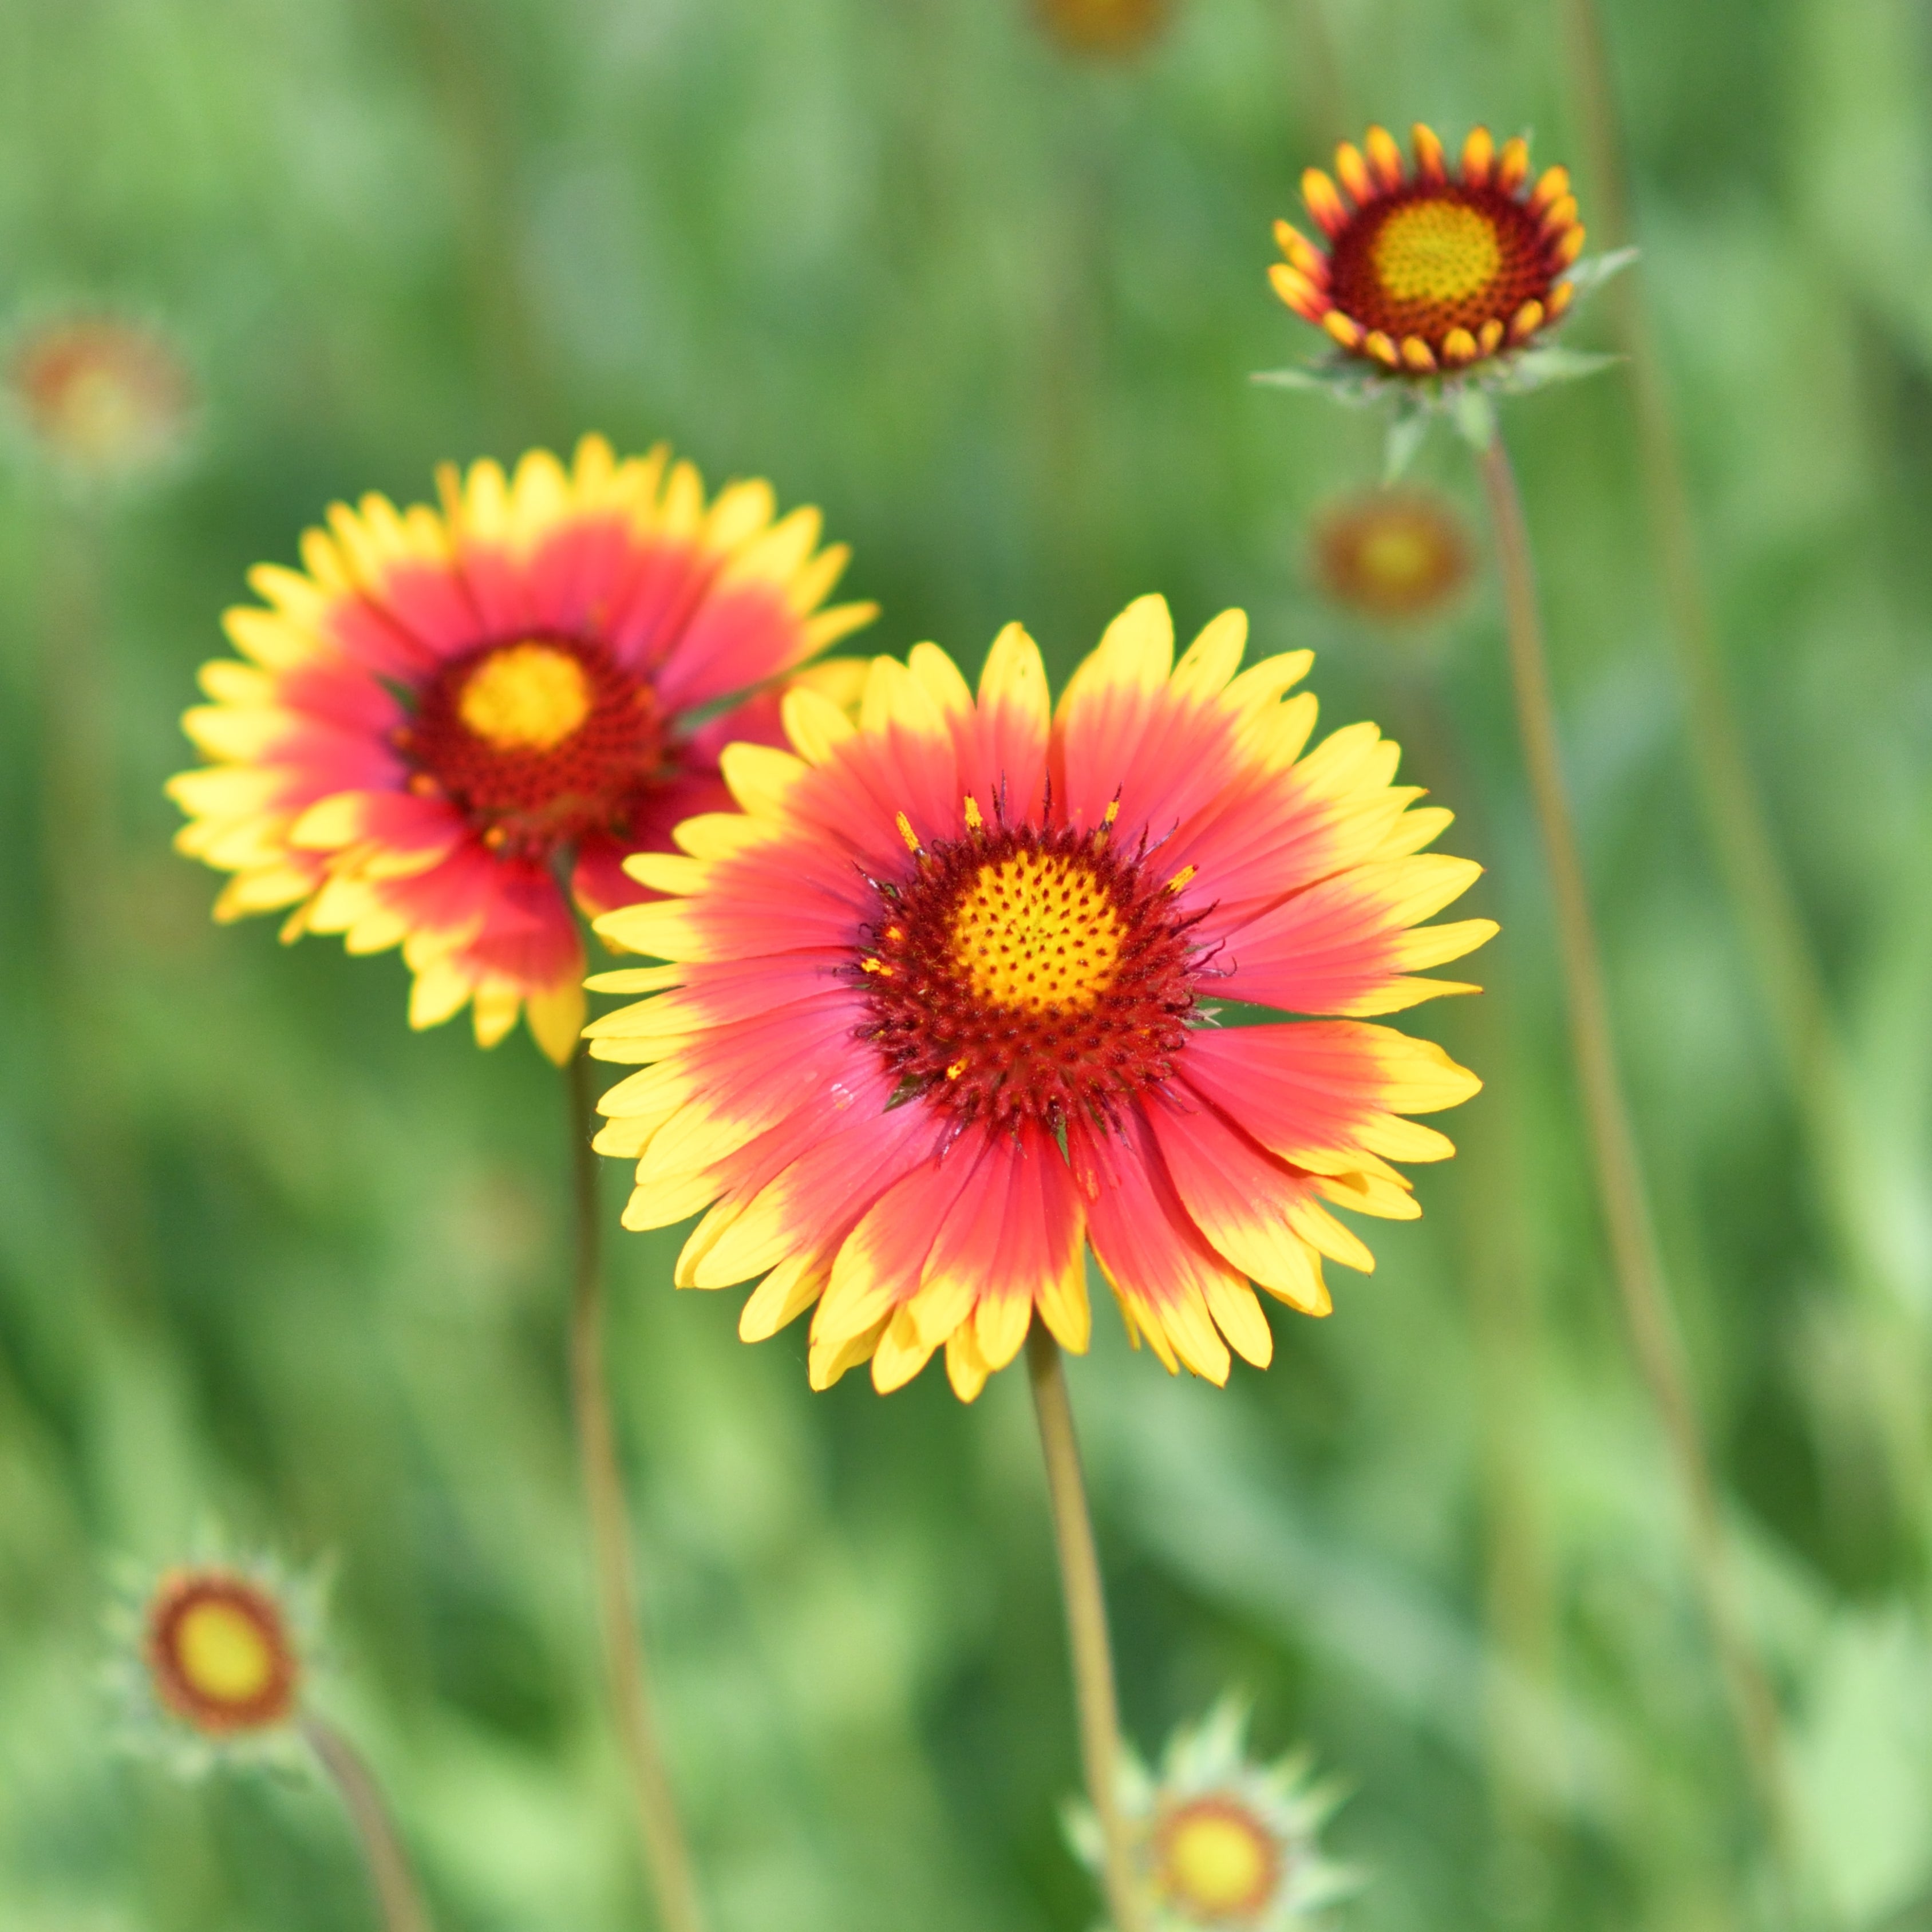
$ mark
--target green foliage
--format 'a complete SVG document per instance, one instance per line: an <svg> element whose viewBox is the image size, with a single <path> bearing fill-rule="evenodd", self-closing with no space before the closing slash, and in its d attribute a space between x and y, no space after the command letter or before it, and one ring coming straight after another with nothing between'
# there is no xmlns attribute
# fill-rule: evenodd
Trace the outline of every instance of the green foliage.
<svg viewBox="0 0 1932 1932"><path fill-rule="evenodd" d="M0 0L0 307L115 302L165 321L188 346L206 397L193 463L123 502L83 506L46 484L19 449L0 488L0 1922L10 1932L345 1932L372 1922L352 1845L320 1789L220 1777L191 1790L111 1753L100 1634L119 1560L165 1561L214 1520L237 1544L336 1564L334 1703L394 1796L446 1928L601 1932L644 1922L628 1814L598 1698L562 1366L565 1150L558 1081L520 1034L492 1054L404 1026L404 974L271 922L218 930L210 878L169 850L160 792L214 620L339 495L426 493L434 464L583 430L638 447L662 436L712 479L759 472L855 544L853 592L886 614L864 643L897 652L923 637L976 661L998 626L1024 618L1058 676L1132 595L1160 589L1184 632L1231 602L1268 650L1309 644L1332 723L1373 716L1407 748L1405 769L1460 814L1448 847L1489 874L1467 904L1504 926L1478 960L1490 992L1418 1021L1489 1083L1448 1125L1464 1149L1420 1179L1426 1218L1377 1229L1372 1280L1336 1272L1329 1321L1274 1315L1279 1353L1225 1391L1170 1381L1102 1310L1091 1360L1074 1366L1124 1677L1125 1714L1144 1750L1234 1684L1251 1694L1257 1749L1307 1742L1355 1793L1332 1849L1373 1882L1345 1914L1361 1932L1696 1930L1768 1923L1752 1813L1685 1556L1681 1515L1616 1314L1568 1070L1540 855L1528 817L1492 593L1418 638L1367 628L1316 601L1304 568L1309 512L1381 460L1374 419L1256 387L1323 346L1268 294L1269 224L1340 125L1535 125L1539 159L1587 178L1557 17L1494 0L1184 0L1171 38L1136 64L1082 68L1037 38L1022 0ZM1640 482L1626 375L1500 403L1539 547L1570 776L1699 1400L1784 1700L1819 1924L1876 1932L1932 1925L1926 1353L1932 1322L1932 47L1922 19L1832 0L1636 1L1606 10L1633 150L1642 297L1652 305L1694 484L1697 542L1754 765L1850 1043L1868 1155L1854 1177L1862 1258L1825 1198L1789 1103L1752 967L1713 866L1688 757ZM614 1354L671 1753L722 1932L1071 1932L1096 1908L1058 1832L1078 1780L1052 1558L1025 1391L1016 1373L963 1409L936 1373L885 1401L856 1377L814 1397L800 1331L744 1348L733 1294L673 1295L674 1237L616 1237ZM1418 470L1473 504L1466 450L1432 438ZM1565 344L1601 350L1608 298Z"/></svg>

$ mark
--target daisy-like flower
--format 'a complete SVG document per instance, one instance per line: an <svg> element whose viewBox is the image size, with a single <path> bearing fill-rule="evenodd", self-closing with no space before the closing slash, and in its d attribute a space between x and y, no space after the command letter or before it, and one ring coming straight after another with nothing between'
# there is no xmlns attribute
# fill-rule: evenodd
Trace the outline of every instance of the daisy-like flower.
<svg viewBox="0 0 1932 1932"><path fill-rule="evenodd" d="M104 314L64 317L34 325L16 338L8 358L7 377L14 404L35 446L54 466L79 482L99 484L129 481L161 466L178 454L187 440L194 410L195 386L182 356L158 330L131 320Z"/></svg>
<svg viewBox="0 0 1932 1932"><path fill-rule="evenodd" d="M1016 625L995 640L976 696L936 646L872 662L857 723L808 690L784 700L790 751L736 744L721 760L740 812L702 815L677 828L680 854L633 858L632 876L669 896L598 922L614 943L670 962L593 981L608 990L656 994L588 1029L601 1058L653 1064L606 1094L599 1149L638 1161L627 1226L662 1226L709 1208L676 1264L680 1285L717 1288L763 1276L740 1321L746 1340L768 1336L814 1303L809 1373L818 1388L867 1359L881 1391L903 1384L943 1346L954 1389L968 1400L1019 1349L1036 1309L1060 1343L1080 1351L1089 1336L1082 1247L1090 1244L1137 1342L1219 1382L1236 1352L1265 1365L1272 1335L1250 1282L1310 1313L1328 1312L1323 1257L1366 1270L1372 1256L1328 1205L1406 1219L1420 1211L1392 1160L1438 1160L1453 1150L1443 1136L1402 1117L1456 1103L1480 1084L1432 1045L1365 1021L1461 988L1418 975L1490 936L1486 920L1411 930L1465 890L1479 868L1423 851L1450 819L1392 782L1398 752L1367 724L1337 731L1305 758L1316 701L1289 692L1312 662L1307 652L1270 658L1238 675L1247 627L1238 611L1217 618L1176 664L1167 605L1150 596L1118 618L1052 712L1038 648ZM1227 1030L1210 1024L1217 998L1326 1018Z"/></svg>
<svg viewBox="0 0 1932 1932"><path fill-rule="evenodd" d="M196 1772L224 1758L294 1760L300 1756L297 1729L314 1667L320 1592L315 1580L290 1577L268 1564L196 1561L166 1569L140 1586L116 1613L116 1672L130 1742L171 1758L183 1769Z"/></svg>
<svg viewBox="0 0 1932 1932"><path fill-rule="evenodd" d="M1312 550L1316 574L1322 589L1332 600L1375 619L1386 621L1416 620L1438 614L1462 591L1472 572L1470 544L1461 522L1449 505L1432 494L1414 489L1369 492L1334 504L1318 518L1312 532Z"/></svg>
<svg viewBox="0 0 1932 1932"><path fill-rule="evenodd" d="M571 904L592 916L649 896L621 867L626 854L665 844L676 822L728 802L716 759L728 741L776 740L777 681L874 614L869 604L820 608L847 560L844 546L820 548L818 512L801 508L776 521L773 493L763 481L731 484L708 505L696 470L664 452L620 462L602 438L589 436L568 470L547 452L526 454L509 479L494 461L440 472L441 510L367 496L303 538L302 572L263 565L250 578L266 605L230 611L225 628L246 662L218 659L201 674L211 703L187 713L185 729L213 764L176 777L168 790L189 816L178 848L235 875L216 902L218 920L290 908L283 936L339 932L356 954L400 946L413 976L410 1022L427 1028L471 1006L478 1042L494 1045L525 1012L538 1046L560 1064L573 1052L584 1016L582 946Z"/></svg>
<svg viewBox="0 0 1932 1932"><path fill-rule="evenodd" d="M1167 26L1174 0L1034 0L1037 14L1049 34L1073 52L1112 56L1132 53L1153 41Z"/></svg>
<svg viewBox="0 0 1932 1932"><path fill-rule="evenodd" d="M1274 290L1290 308L1324 330L1347 356L1412 378L1468 370L1528 344L1562 317L1576 292L1569 274L1586 238L1566 170L1553 166L1532 182L1528 142L1517 136L1497 147L1486 128L1472 130L1454 169L1432 130L1416 124L1412 172L1387 129L1372 126L1362 149L1345 142L1336 151L1336 179L1314 167L1304 173L1304 197L1327 243L1324 249L1282 220L1275 232L1286 260L1270 269Z"/></svg>
<svg viewBox="0 0 1932 1932"><path fill-rule="evenodd" d="M1324 1856L1318 1832L1341 1800L1337 1787L1312 1782L1309 1754L1298 1752L1267 1766L1251 1760L1246 1750L1246 1711L1239 1700L1226 1699L1202 1724L1176 1731L1154 1774L1129 1754L1120 1767L1120 1808L1133 1835L1150 1932L1310 1932L1328 1922L1324 1908L1360 1888L1360 1874ZM1097 1822L1084 1805L1070 1810L1069 1834L1082 1859L1098 1872L1102 1850Z"/></svg>

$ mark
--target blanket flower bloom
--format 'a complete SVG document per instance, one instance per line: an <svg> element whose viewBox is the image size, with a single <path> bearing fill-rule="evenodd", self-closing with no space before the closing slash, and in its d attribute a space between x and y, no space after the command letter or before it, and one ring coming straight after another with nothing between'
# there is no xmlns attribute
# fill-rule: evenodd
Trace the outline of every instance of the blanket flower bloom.
<svg viewBox="0 0 1932 1932"><path fill-rule="evenodd" d="M1586 239L1565 169L1553 166L1532 182L1528 142L1519 136L1497 146L1486 128L1473 130L1453 167L1435 133L1419 123L1412 130L1412 172L1386 128L1370 127L1362 148L1345 141L1336 151L1336 177L1312 167L1303 176L1304 198L1327 244L1324 248L1282 220L1275 236L1286 259L1269 271L1275 291L1291 309L1324 331L1346 355L1398 375L1419 378L1472 370L1526 345L1562 318L1577 291L1567 274Z"/></svg>
<svg viewBox="0 0 1932 1932"><path fill-rule="evenodd" d="M1324 1856L1318 1834L1342 1795L1335 1786L1315 1784L1307 1754L1298 1752L1270 1766L1253 1762L1246 1748L1246 1710L1234 1699L1223 1700L1203 1722L1176 1731L1154 1774L1130 1756L1120 1770L1120 1805L1136 1836L1141 1880L1151 1932L1309 1932L1329 1922L1324 1908L1360 1888L1361 1875ZM1082 1858L1097 1870L1102 1852L1097 1822L1084 1806L1069 1814L1069 1835Z"/></svg>
<svg viewBox="0 0 1932 1932"><path fill-rule="evenodd" d="M135 1751L160 1756L188 1775L199 1774L222 1762L300 1763L300 1726L319 1661L322 1589L320 1576L293 1574L270 1562L220 1558L186 1561L123 1584L110 1619L116 1651L110 1673L122 1715L122 1740Z"/></svg>
<svg viewBox="0 0 1932 1932"><path fill-rule="evenodd" d="M1273 1345L1250 1282L1308 1313L1328 1312L1323 1256L1366 1270L1372 1257L1328 1204L1407 1219L1420 1211L1391 1160L1443 1158L1450 1143L1404 1116L1455 1104L1480 1084L1435 1046L1364 1021L1461 987L1418 976L1490 936L1482 919L1411 931L1467 888L1478 867L1422 851L1450 820L1392 782L1398 752L1367 724L1337 731L1305 758L1315 700L1286 694L1312 662L1306 651L1268 658L1238 676L1247 626L1239 611L1216 619L1176 664L1166 604L1146 597L1116 619L1051 714L1040 653L1017 625L995 640L976 696L936 646L872 662L857 722L807 689L783 700L790 750L734 744L721 763L739 812L702 814L676 829L679 854L634 856L627 869L664 898L608 914L597 930L614 944L670 963L604 975L599 988L656 994L591 1024L593 1053L648 1066L606 1093L599 1150L638 1162L626 1226L664 1226L708 1208L676 1264L680 1286L718 1288L763 1276L740 1320L746 1340L765 1337L814 1303L809 1374L818 1388L866 1360L881 1392L902 1385L943 1346L954 1389L968 1400L1019 1348L1036 1310L1061 1344L1078 1352L1089 1337L1082 1249L1090 1244L1138 1343L1220 1382L1234 1351L1263 1366ZM1210 996L1325 1018L1226 1030L1210 1024Z"/></svg>
<svg viewBox="0 0 1932 1932"><path fill-rule="evenodd" d="M1318 519L1311 535L1315 573L1322 589L1332 601L1383 622L1412 622L1436 616L1448 607L1466 586L1472 574L1471 547L1459 518L1448 503L1430 491L1410 489L1369 492L1331 505Z"/></svg>
<svg viewBox="0 0 1932 1932"><path fill-rule="evenodd" d="M195 406L195 386L188 366L175 345L159 330L132 319L101 314L63 316L38 323L16 337L6 355L7 384L14 406L40 453L58 470L76 481L96 484L124 482L164 466L180 454L188 442Z"/></svg>
<svg viewBox="0 0 1932 1932"><path fill-rule="evenodd" d="M215 906L218 920L290 907L283 937L339 932L355 954L400 946L412 975L410 1024L429 1027L471 1006L478 1043L494 1045L525 1012L538 1046L560 1064L573 1053L584 1014L583 950L571 903L592 916L649 896L621 867L628 853L665 844L679 820L727 802L717 756L727 742L777 740L777 681L874 614L868 604L820 608L847 561L844 546L819 547L820 518L808 508L776 520L772 490L762 481L732 484L708 505L697 471L663 450L620 462L602 438L588 436L568 470L546 451L527 453L508 478L494 461L440 472L441 510L368 496L304 537L302 572L263 565L250 578L266 605L228 612L225 628L246 662L218 659L201 674L211 704L188 711L184 728L212 764L175 778L168 790L190 817L177 847L233 875Z"/></svg>

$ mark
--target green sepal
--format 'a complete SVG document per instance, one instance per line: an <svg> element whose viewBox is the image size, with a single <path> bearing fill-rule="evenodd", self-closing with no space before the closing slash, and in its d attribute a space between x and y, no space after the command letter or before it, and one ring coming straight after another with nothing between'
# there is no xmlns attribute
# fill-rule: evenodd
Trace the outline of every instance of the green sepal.
<svg viewBox="0 0 1932 1932"><path fill-rule="evenodd" d="M1564 278L1570 281L1574 291L1572 307L1628 268L1639 259L1640 250L1631 245L1578 261L1567 272Z"/></svg>
<svg viewBox="0 0 1932 1932"><path fill-rule="evenodd" d="M1340 360L1254 373L1250 379L1257 384L1325 394L1331 399L1349 406L1371 406L1382 401L1387 393L1400 386L1363 369L1360 363Z"/></svg>
<svg viewBox="0 0 1932 1932"><path fill-rule="evenodd" d="M1528 349L1519 352L1496 372L1490 385L1499 392L1513 394L1527 394L1552 384L1589 376L1618 364L1624 358L1617 355L1571 350L1556 346Z"/></svg>
<svg viewBox="0 0 1932 1932"><path fill-rule="evenodd" d="M1449 410L1458 432L1478 454L1487 449L1496 434L1497 424L1494 406L1487 388L1475 385L1460 385L1449 399Z"/></svg>
<svg viewBox="0 0 1932 1932"><path fill-rule="evenodd" d="M1388 423L1385 443L1382 481L1384 488L1392 487L1401 479L1426 436L1432 412L1427 404L1406 398L1398 401Z"/></svg>

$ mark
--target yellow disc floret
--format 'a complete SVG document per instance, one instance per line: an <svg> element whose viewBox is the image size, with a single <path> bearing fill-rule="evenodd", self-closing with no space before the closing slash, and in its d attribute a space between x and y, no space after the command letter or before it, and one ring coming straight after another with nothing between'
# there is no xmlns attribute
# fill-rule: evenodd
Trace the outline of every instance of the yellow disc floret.
<svg viewBox="0 0 1932 1932"><path fill-rule="evenodd" d="M1358 554L1359 568L1364 575L1375 580L1388 598L1405 600L1430 578L1438 566L1438 550L1430 532L1411 521L1388 518L1364 533Z"/></svg>
<svg viewBox="0 0 1932 1932"><path fill-rule="evenodd" d="M951 924L951 952L954 964L974 994L992 1005L1036 1013L1048 1010L1083 1011L1090 1008L1112 983L1121 945L1123 926L1108 890L1084 864L1064 856L1022 850L982 866L956 902Z"/></svg>
<svg viewBox="0 0 1932 1932"><path fill-rule="evenodd" d="M1478 210L1461 202L1430 197L1411 202L1390 213L1374 238L1371 254L1376 273L1390 298L1398 302L1455 302L1478 294L1490 284L1502 263L1502 248L1494 224Z"/></svg>
<svg viewBox="0 0 1932 1932"><path fill-rule="evenodd" d="M192 1604L180 1616L173 1632L176 1666L184 1684L201 1697L218 1705L242 1705L260 1698L273 1686L279 1662L272 1636L241 1604L218 1598L208 1598Z"/></svg>
<svg viewBox="0 0 1932 1932"><path fill-rule="evenodd" d="M579 729L592 709L592 694L582 666L572 654L547 644L524 641L492 650L478 663L463 686L456 708L464 726L494 747L502 751L548 751Z"/></svg>
<svg viewBox="0 0 1932 1932"><path fill-rule="evenodd" d="M1190 1916L1210 1922L1257 1910L1267 1902L1278 1876L1280 1855L1274 1838L1262 1822L1232 1799L1210 1798L1190 1802L1171 1816L1161 1834L1161 1884L1168 1897Z"/></svg>

